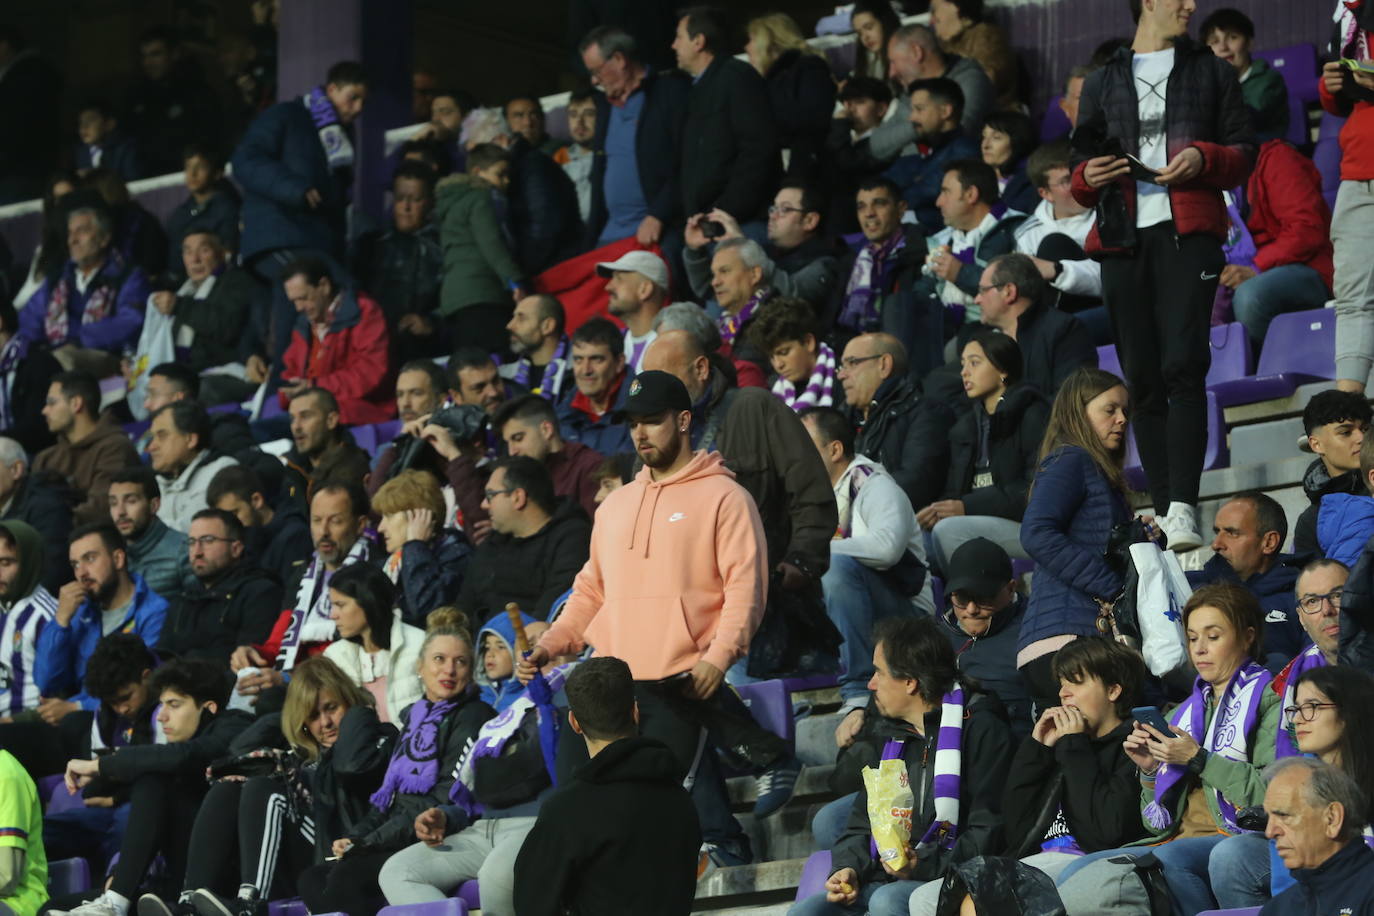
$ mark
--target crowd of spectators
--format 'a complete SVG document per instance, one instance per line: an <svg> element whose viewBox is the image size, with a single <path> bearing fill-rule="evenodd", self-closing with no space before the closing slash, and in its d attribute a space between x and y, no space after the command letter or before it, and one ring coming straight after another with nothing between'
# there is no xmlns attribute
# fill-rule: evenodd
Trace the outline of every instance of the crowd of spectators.
<svg viewBox="0 0 1374 916"><path fill-rule="evenodd" d="M357 120L370 101L367 69L341 60L306 93L273 104L272 3L254 4L259 30L223 53L235 90L223 99L170 28L139 36L140 75L123 101L81 100L69 158L0 139L0 200L42 196L43 239L0 284L0 915L263 916L270 900L300 895L311 912L369 916L385 905L440 902L476 878L485 914L689 912L702 874L755 860L724 776L754 777L753 817L773 817L794 797L802 767L794 747L756 722L731 687L780 676L833 676L841 702L832 790L811 829L831 858L823 890L796 903L793 914L1016 913L990 889L1011 880L1071 912L1200 912L1221 906L1297 914L1313 894L1346 912L1374 912L1374 545L1374 441L1365 389L1374 352L1369 141L1374 93L1374 0L1342 2L1318 93L1325 111L1348 118L1334 215L1307 149L1292 145L1285 77L1254 55L1255 24L1242 12L1179 0L1112 0L1125 36L1068 73L1060 106L1074 130L1043 143L1017 45L976 0L929 0L929 25L903 21L897 4L860 0L847 15L857 47L853 72L837 74L786 12L737 23L708 6L611 22L580 11L574 53L587 79L567 100L567 143L550 135L539 96L482 86L496 107L416 74L417 130L395 155L386 225L367 225L351 207ZM1335 304L1337 383L1305 404L1306 510L1292 520L1268 493L1235 492L1217 509L1207 560L1200 517L1211 325L1235 319L1258 352L1276 315ZM1170 664L1133 630L1143 558L1173 570L1174 552L1196 561L1174 595ZM0 123L44 111L42 62L17 30L0 25ZM161 222L129 196L128 181L181 169L187 197ZM96 864L89 890L47 898L47 862L78 855ZM916 799L895 846L875 794L897 772ZM1133 494L1124 467L1131 429L1148 486ZM1097 367L1097 346L1114 343L1124 378Z"/></svg>

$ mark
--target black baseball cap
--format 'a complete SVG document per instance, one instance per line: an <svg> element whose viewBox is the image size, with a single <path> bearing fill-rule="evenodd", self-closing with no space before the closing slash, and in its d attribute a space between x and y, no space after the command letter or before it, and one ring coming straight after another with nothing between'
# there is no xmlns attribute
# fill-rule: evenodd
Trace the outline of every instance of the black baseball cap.
<svg viewBox="0 0 1374 916"><path fill-rule="evenodd" d="M683 383L676 376L663 371L652 370L639 373L630 383L628 395L623 408L619 413L623 416L656 416L666 412L690 411L692 406L690 397Z"/></svg>
<svg viewBox="0 0 1374 916"><path fill-rule="evenodd" d="M1013 577L1010 558L1003 548L987 538L974 538L958 547L948 561L947 578L945 585L945 594L962 593L981 603L991 600Z"/></svg>

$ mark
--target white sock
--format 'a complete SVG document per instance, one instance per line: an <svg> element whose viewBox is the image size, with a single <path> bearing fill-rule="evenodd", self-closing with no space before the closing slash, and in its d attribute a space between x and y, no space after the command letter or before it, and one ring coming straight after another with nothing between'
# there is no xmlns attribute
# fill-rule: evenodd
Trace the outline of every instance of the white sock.
<svg viewBox="0 0 1374 916"><path fill-rule="evenodd" d="M1167 516L1173 518L1178 518L1187 513L1192 513L1195 517L1196 513L1195 507L1185 503L1175 501L1171 501L1169 505L1169 510Z"/></svg>
<svg viewBox="0 0 1374 916"><path fill-rule="evenodd" d="M259 895L256 887L250 884L241 884L238 890L237 899L244 900L248 900L256 897Z"/></svg>
<svg viewBox="0 0 1374 916"><path fill-rule="evenodd" d="M116 911L121 916L127 916L130 908L130 903L129 899L117 893L107 889L104 893L104 898Z"/></svg>

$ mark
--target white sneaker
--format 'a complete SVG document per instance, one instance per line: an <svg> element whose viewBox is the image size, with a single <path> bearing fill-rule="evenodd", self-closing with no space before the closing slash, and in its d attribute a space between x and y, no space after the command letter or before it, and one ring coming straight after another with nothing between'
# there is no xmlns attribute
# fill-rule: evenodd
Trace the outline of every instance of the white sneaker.
<svg viewBox="0 0 1374 916"><path fill-rule="evenodd" d="M1175 552L1185 552L1202 546L1203 540L1198 528L1197 511L1196 507L1180 503L1171 503L1169 515L1155 520L1168 539L1168 548Z"/></svg>
<svg viewBox="0 0 1374 916"><path fill-rule="evenodd" d="M55 916L127 916L103 895L95 899L84 903L63 914L59 911L48 911Z"/></svg>

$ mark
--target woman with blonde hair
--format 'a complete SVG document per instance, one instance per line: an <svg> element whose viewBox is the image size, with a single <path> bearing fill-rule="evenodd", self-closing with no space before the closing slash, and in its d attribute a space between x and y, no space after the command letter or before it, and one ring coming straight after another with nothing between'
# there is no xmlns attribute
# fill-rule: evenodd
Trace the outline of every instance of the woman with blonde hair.
<svg viewBox="0 0 1374 916"><path fill-rule="evenodd" d="M824 149L835 101L836 88L826 60L809 47L795 21L785 13L774 13L752 19L747 26L748 40L745 49L751 64L764 77L768 90L778 143L783 150L787 178L807 180L819 177L821 155ZM779 216L770 210L770 220Z"/></svg>
<svg viewBox="0 0 1374 916"><path fill-rule="evenodd" d="M294 666L281 714L262 717L237 743L236 750L254 749L212 769L213 783L192 830L185 887L172 913L197 913L201 916L262 916L267 900L295 894L295 876L330 855L329 838L350 831L370 811L369 796L382 781L397 729L378 720L370 695L329 659L315 656ZM262 746L271 741L276 731L274 746L284 739L289 749ZM166 908L159 899L147 897L151 909ZM226 852L226 840L237 843L237 856Z"/></svg>
<svg viewBox="0 0 1374 916"><path fill-rule="evenodd" d="M372 499L372 508L382 517L378 527L389 556L384 566L385 572L398 587L397 603L403 619L409 624L418 625L430 611L451 603L457 597L472 549L466 538L460 531L446 526L447 507L439 481L428 471L406 470L380 486Z"/></svg>

